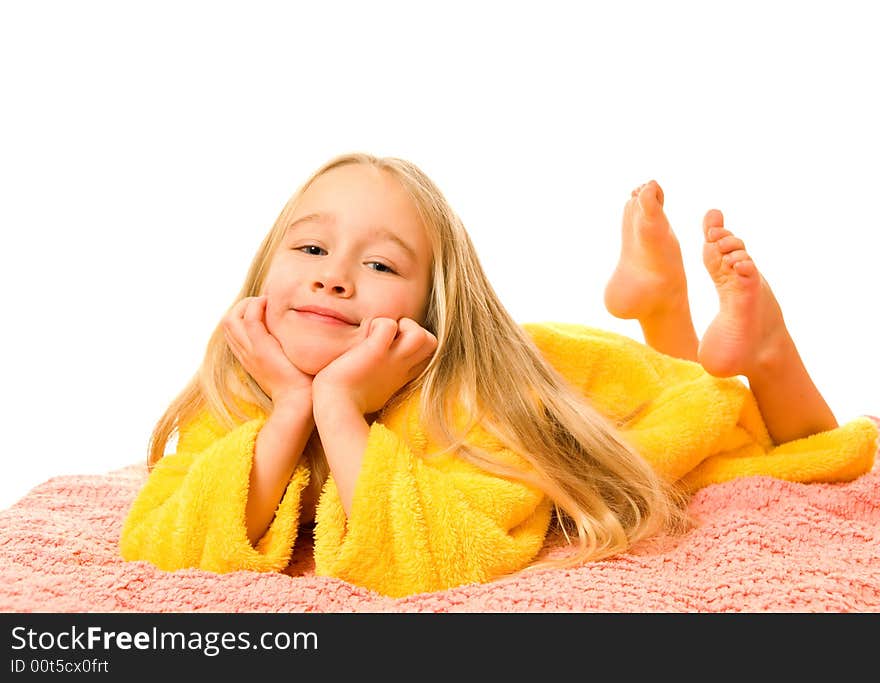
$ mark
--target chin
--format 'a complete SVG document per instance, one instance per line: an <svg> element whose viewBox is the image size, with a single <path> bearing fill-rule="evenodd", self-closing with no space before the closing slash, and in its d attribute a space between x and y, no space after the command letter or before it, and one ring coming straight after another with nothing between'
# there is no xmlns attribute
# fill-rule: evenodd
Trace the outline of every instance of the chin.
<svg viewBox="0 0 880 683"><path fill-rule="evenodd" d="M328 365L332 362L333 359L328 359L323 361L319 360L311 360L305 361L292 361L294 366L299 370L304 373L311 376L315 376Z"/></svg>
<svg viewBox="0 0 880 683"><path fill-rule="evenodd" d="M286 354L294 366L302 372L312 376L316 375L345 352L345 349L337 350L332 350L325 348L301 348L289 350L285 349Z"/></svg>

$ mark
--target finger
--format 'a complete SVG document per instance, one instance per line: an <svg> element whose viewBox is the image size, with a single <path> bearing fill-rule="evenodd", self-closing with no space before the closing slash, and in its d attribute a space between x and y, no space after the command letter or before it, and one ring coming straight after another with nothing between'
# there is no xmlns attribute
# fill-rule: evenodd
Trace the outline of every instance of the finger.
<svg viewBox="0 0 880 683"><path fill-rule="evenodd" d="M361 341L363 341L369 336L372 325L372 323L375 318L364 318L361 322L359 328L359 332L361 333L362 337Z"/></svg>
<svg viewBox="0 0 880 683"><path fill-rule="evenodd" d="M223 317L221 322L225 328L231 326L235 320L242 318L243 311L247 304L247 299L243 299L231 305Z"/></svg>
<svg viewBox="0 0 880 683"><path fill-rule="evenodd" d="M229 332L226 332L225 337L227 346L235 357L243 366L247 363L251 353L250 347L243 344L241 340Z"/></svg>
<svg viewBox="0 0 880 683"><path fill-rule="evenodd" d="M264 337L269 334L265 324L266 297L255 297L251 299L243 314L243 324L248 336L255 340L260 340Z"/></svg>
<svg viewBox="0 0 880 683"><path fill-rule="evenodd" d="M245 310L248 308L257 297L244 297L236 302L230 309L228 313L229 316L241 319L244 315Z"/></svg>
<svg viewBox="0 0 880 683"><path fill-rule="evenodd" d="M244 308L241 319L244 323L246 328L250 329L253 327L253 323L257 323L263 326L265 303L265 297L251 297Z"/></svg>
<svg viewBox="0 0 880 683"><path fill-rule="evenodd" d="M222 327L227 344L231 346L234 342L240 350L247 340L247 334L244 328L240 315L239 310L233 309L223 318Z"/></svg>
<svg viewBox="0 0 880 683"><path fill-rule="evenodd" d="M267 298L266 296L260 296L256 297L251 297L247 299L247 306L246 306L242 317L246 320L251 319L262 320L266 306Z"/></svg>
<svg viewBox="0 0 880 683"><path fill-rule="evenodd" d="M398 332L398 322L389 318L376 318L371 321L366 343L376 349L386 350L390 347Z"/></svg>
<svg viewBox="0 0 880 683"><path fill-rule="evenodd" d="M425 331L421 346L415 350L411 357L411 360L424 360L429 363L437 348L437 342L436 337L429 332Z"/></svg>
<svg viewBox="0 0 880 683"><path fill-rule="evenodd" d="M241 318L231 318L226 329L228 339L232 340L236 345L233 351L240 362L244 363L261 358L265 359L270 358L281 349L280 344L269 331L265 323L265 313L267 305L267 296L248 297L239 308Z"/></svg>
<svg viewBox="0 0 880 683"><path fill-rule="evenodd" d="M404 356L408 356L417 350L422 344L422 327L412 319L404 317L399 320L398 325L399 333L395 341L395 348L397 352Z"/></svg>
<svg viewBox="0 0 880 683"><path fill-rule="evenodd" d="M254 305L255 297L245 297L232 306L222 320L222 324L225 331L231 333L240 340L244 340L247 335L247 331L242 323L248 310Z"/></svg>
<svg viewBox="0 0 880 683"><path fill-rule="evenodd" d="M405 357L414 356L418 356L423 357L432 353L436 348L437 344L437 340L435 336L412 319L408 318L402 318L399 323L400 334L395 344L399 353Z"/></svg>

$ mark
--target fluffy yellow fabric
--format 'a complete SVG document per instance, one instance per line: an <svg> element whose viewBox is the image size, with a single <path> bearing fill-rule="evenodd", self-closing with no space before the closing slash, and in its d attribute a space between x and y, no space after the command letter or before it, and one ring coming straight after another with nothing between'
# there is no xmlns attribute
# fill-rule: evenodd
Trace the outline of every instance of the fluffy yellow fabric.
<svg viewBox="0 0 880 683"><path fill-rule="evenodd" d="M315 530L316 573L337 577L393 597L491 580L526 566L540 550L550 522L552 505L539 491L484 472L451 454L434 455L436 448L419 425L415 400L373 424L348 519L331 476L319 500ZM601 411L624 425L625 435L659 471L693 489L739 476L761 474L804 482L849 480L871 469L877 447L877 428L870 419L859 419L834 430L778 446L772 443L750 392L738 379L715 379L695 363L670 358L626 337L578 325L544 324L525 326L550 362ZM176 451L159 462L129 511L119 543L124 559L149 561L167 571L191 566L217 572L241 570L280 571L287 565L297 536L301 495L310 474L304 466L297 469L277 509L274 521L255 548L247 540L244 514L255 439L265 419L259 416L227 432L206 414L182 430ZM525 461L478 428L469 435L471 442L489 451L504 463L525 467Z"/></svg>
<svg viewBox="0 0 880 683"><path fill-rule="evenodd" d="M390 428L378 423L371 427L366 455L353 498L351 513L347 521L333 480L329 479L318 507L315 540L316 573L339 577L393 596L439 590L464 583L484 582L525 566L541 548L550 520L551 504L540 492L482 471L451 454L423 457L435 446L420 435L424 448L415 448ZM525 467L525 463L483 434L472 434L471 442L494 453L504 461Z"/></svg>
<svg viewBox="0 0 880 683"><path fill-rule="evenodd" d="M300 495L308 482L309 472L304 466L297 469L276 511L274 522L254 548L248 540L245 522L245 510L250 470L256 436L265 418L253 419L226 433L206 413L181 434L176 452L159 461L130 509L121 533L120 550L123 557L130 560L145 559L166 570L196 567L220 573L242 569L261 571L282 571L288 563L298 530Z"/></svg>
<svg viewBox="0 0 880 683"><path fill-rule="evenodd" d="M739 378L713 378L697 363L670 357L622 335L578 325L557 323L525 326L546 358L602 412L623 425L625 436L661 474L691 490L741 476L764 475L799 482L830 482L850 480L871 469L877 450L878 429L869 417L858 418L834 430L779 445L773 444L752 393Z"/></svg>

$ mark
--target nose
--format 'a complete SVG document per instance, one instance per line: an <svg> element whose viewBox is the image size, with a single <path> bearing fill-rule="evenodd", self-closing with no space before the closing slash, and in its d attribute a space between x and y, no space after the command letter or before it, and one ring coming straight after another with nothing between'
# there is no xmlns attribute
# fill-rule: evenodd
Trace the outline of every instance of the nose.
<svg viewBox="0 0 880 683"><path fill-rule="evenodd" d="M343 297L350 297L354 290L353 280L346 271L344 265L338 262L333 262L328 259L323 265L324 267L315 274L311 287L314 292L322 291L325 293Z"/></svg>

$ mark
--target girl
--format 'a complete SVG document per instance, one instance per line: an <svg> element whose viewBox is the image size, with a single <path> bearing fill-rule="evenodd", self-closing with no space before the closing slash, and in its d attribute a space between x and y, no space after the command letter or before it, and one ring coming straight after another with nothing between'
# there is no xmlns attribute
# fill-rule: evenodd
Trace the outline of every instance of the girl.
<svg viewBox="0 0 880 683"><path fill-rule="evenodd" d="M621 258L604 294L611 314L639 320L648 345L580 325L517 325L507 313L484 275L467 232L440 192L415 165L399 159L355 154L335 158L317 171L291 198L259 248L238 297L213 334L198 373L157 422L149 451L150 476L130 510L121 534L121 553L128 560L148 560L163 569L282 571L300 534L313 523L315 570L394 597L491 580L527 567L577 563L613 556L655 532L684 527L683 492L742 474L768 474L806 482L851 479L872 467L877 429L866 417L839 428L801 363L772 294L738 239L725 229L719 211L705 218L705 262L718 287L721 309L699 345L691 323L681 256L662 209L662 192L655 182L637 189L625 208ZM540 552L559 533L568 540L566 554ZM751 389L732 375L746 375Z"/></svg>

